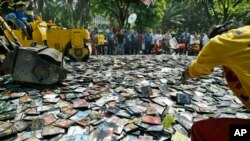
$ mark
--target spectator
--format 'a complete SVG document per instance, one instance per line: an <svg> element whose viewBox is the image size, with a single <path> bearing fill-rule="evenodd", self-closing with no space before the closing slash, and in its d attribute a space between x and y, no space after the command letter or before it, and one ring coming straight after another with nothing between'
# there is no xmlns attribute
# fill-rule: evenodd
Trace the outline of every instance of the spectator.
<svg viewBox="0 0 250 141"><path fill-rule="evenodd" d="M123 30L119 30L121 31L117 34L116 38L118 46L117 47L117 54L122 55L124 54L124 47L125 37L123 33Z"/></svg>
<svg viewBox="0 0 250 141"><path fill-rule="evenodd" d="M20 1L16 3L16 13L17 21L19 22L23 22L18 24L26 24L25 25L25 27L22 25L24 27L22 28L25 33L26 34L28 39L31 39L32 33L30 26L28 26L28 22L27 20L28 18L25 12L26 10L26 4L22 1ZM29 31L31 32L28 32Z"/></svg>
<svg viewBox="0 0 250 141"><path fill-rule="evenodd" d="M176 33L174 32L172 32L172 37L169 42L171 50L172 48L177 56L178 52L179 54L179 46L175 36L176 36Z"/></svg>
<svg viewBox="0 0 250 141"><path fill-rule="evenodd" d="M26 6L24 2L20 1L16 3L16 17L21 21L27 26L27 15L25 14Z"/></svg>
<svg viewBox="0 0 250 141"><path fill-rule="evenodd" d="M131 33L130 31L126 31L125 34L125 40L124 53L127 54L125 55L130 54L131 50L131 46L132 42Z"/></svg>
<svg viewBox="0 0 250 141"><path fill-rule="evenodd" d="M153 48L154 48L156 41L156 37L155 33L151 33L152 38L151 45L149 50L149 54L151 54Z"/></svg>
<svg viewBox="0 0 250 141"><path fill-rule="evenodd" d="M159 54L159 51L162 50L162 43L161 45L162 41L162 37L163 39L161 32L159 31L158 30L157 34L154 35L154 37L155 43L153 49L154 47L155 54Z"/></svg>
<svg viewBox="0 0 250 141"><path fill-rule="evenodd" d="M97 54L97 44L98 46L97 40L97 36L98 32L96 27L91 33L90 35L92 42L92 54L95 55Z"/></svg>
<svg viewBox="0 0 250 141"><path fill-rule="evenodd" d="M179 44L179 52L180 56L182 53L183 55L186 47L184 41L181 40Z"/></svg>
<svg viewBox="0 0 250 141"><path fill-rule="evenodd" d="M28 3L29 1L27 8L26 9L27 21L29 22L33 22L34 20L34 5L33 0L29 0Z"/></svg>
<svg viewBox="0 0 250 141"><path fill-rule="evenodd" d="M142 48L143 36L141 32L138 32L138 33L136 38L137 42L138 54L140 50L141 52Z"/></svg>
<svg viewBox="0 0 250 141"><path fill-rule="evenodd" d="M112 30L113 29L109 30L108 31L107 35L108 45L108 55L113 55L114 51L114 36L115 36Z"/></svg>
<svg viewBox="0 0 250 141"><path fill-rule="evenodd" d="M2 12L1 10L1 15L4 15L5 20L9 20L13 22L16 27L17 28L21 28L29 40L30 37L27 30L27 27L24 22L20 19L18 19L15 13L17 9L16 5L13 0L8 0L6 1L2 1L2 3L0 5ZM25 6L24 2L20 1L16 4L19 5L23 5Z"/></svg>
<svg viewBox="0 0 250 141"><path fill-rule="evenodd" d="M163 36L163 49L166 54L170 54L170 47L169 42L172 37L172 36L168 30Z"/></svg>
<svg viewBox="0 0 250 141"><path fill-rule="evenodd" d="M185 32L183 32L181 36L181 40L185 43L186 48L185 49L185 54L187 52L189 48L190 38L189 28L187 28L186 27Z"/></svg>
<svg viewBox="0 0 250 141"><path fill-rule="evenodd" d="M200 49L200 36L196 31L195 33L191 35L190 40L190 44L188 50L188 55L197 55Z"/></svg>
<svg viewBox="0 0 250 141"><path fill-rule="evenodd" d="M18 28L19 28L19 26L17 22L15 13L16 11L16 6L13 0L3 0L2 2L1 0L0 8L1 12L0 13L2 17L4 17L5 20L9 20L13 22L14 25Z"/></svg>
<svg viewBox="0 0 250 141"><path fill-rule="evenodd" d="M149 54L151 51L151 43L153 39L151 32L147 32L149 33L145 34L145 38L144 36L145 40L144 38L145 42L145 47L144 54Z"/></svg>
<svg viewBox="0 0 250 141"><path fill-rule="evenodd" d="M136 30L135 31L131 33L132 44L131 47L131 54L138 54L139 53L139 49L137 40L137 36L138 34Z"/></svg>
<svg viewBox="0 0 250 141"><path fill-rule="evenodd" d="M98 44L97 51L98 54L103 54L104 55L105 54L104 41L104 35L102 31L103 30L98 30L97 41Z"/></svg>
<svg viewBox="0 0 250 141"><path fill-rule="evenodd" d="M209 40L208 36L204 33L201 35L202 40L202 44L201 48L202 50L203 46L207 45L206 44Z"/></svg>

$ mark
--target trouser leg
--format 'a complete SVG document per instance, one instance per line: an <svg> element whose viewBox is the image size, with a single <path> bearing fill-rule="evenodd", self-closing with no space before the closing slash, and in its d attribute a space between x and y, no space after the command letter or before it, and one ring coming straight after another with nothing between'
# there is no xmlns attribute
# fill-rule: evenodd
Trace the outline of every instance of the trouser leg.
<svg viewBox="0 0 250 141"><path fill-rule="evenodd" d="M114 53L114 43L111 43L111 52L110 52L112 56Z"/></svg>
<svg viewBox="0 0 250 141"><path fill-rule="evenodd" d="M105 54L105 49L103 44L101 47L101 52L104 56Z"/></svg>

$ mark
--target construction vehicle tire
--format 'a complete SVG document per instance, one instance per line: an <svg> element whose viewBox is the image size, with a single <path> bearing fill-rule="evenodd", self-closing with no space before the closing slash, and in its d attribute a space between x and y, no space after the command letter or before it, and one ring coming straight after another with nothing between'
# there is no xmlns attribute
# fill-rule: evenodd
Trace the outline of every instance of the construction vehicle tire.
<svg viewBox="0 0 250 141"><path fill-rule="evenodd" d="M63 54L68 57L72 60L77 61L86 61L88 60L90 55L90 51L88 47L86 46L85 46L82 48L72 50L72 46L71 43L68 43L67 46L66 46ZM83 52L86 51L86 53Z"/></svg>

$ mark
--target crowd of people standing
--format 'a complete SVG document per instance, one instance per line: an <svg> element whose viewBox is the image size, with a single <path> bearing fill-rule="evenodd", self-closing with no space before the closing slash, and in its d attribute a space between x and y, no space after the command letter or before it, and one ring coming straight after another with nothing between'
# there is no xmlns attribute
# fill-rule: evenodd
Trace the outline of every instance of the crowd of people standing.
<svg viewBox="0 0 250 141"><path fill-rule="evenodd" d="M90 32L93 49L93 54L100 55L100 54L105 55L105 54L110 55L121 55L144 54L174 54L172 53L183 55L181 54L193 55L197 55L201 48L207 43L209 39L205 33L200 33L194 32L194 34L190 34L187 27L184 33L178 34L174 32L167 31L163 33L161 31L151 32L152 31L141 32L133 29L129 30L124 30L122 29L116 32L113 31L113 29L99 30L97 28Z"/></svg>

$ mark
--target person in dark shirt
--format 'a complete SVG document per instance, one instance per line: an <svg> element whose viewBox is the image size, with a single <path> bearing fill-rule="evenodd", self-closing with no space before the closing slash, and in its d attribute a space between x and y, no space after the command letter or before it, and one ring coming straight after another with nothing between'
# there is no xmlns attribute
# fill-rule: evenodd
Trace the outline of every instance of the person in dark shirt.
<svg viewBox="0 0 250 141"><path fill-rule="evenodd" d="M122 55L124 54L124 47L123 49L124 41L125 37L122 30L117 34L117 41L118 45L117 50L117 54Z"/></svg>
<svg viewBox="0 0 250 141"><path fill-rule="evenodd" d="M16 7L15 6L15 2L14 4L13 0L6 0L8 1L4 0L0 2L2 3L0 5L1 9L1 16L7 15L7 14L11 13L15 13Z"/></svg>
<svg viewBox="0 0 250 141"><path fill-rule="evenodd" d="M139 52L138 44L137 39L137 35L138 35L137 31L133 31L132 33L131 31L131 52L129 53L134 54L138 54Z"/></svg>
<svg viewBox="0 0 250 141"><path fill-rule="evenodd" d="M145 37L144 41L145 39L145 47L144 54L150 54L151 52L151 48L150 48L152 40L153 40L153 38L151 34L151 32L149 32L145 35L144 39Z"/></svg>
<svg viewBox="0 0 250 141"><path fill-rule="evenodd" d="M128 29L125 33L125 39L124 52L126 55L131 54L131 50L132 40L132 35L131 37L132 33L132 31L131 33Z"/></svg>
<svg viewBox="0 0 250 141"><path fill-rule="evenodd" d="M108 55L113 55L114 49L114 34L112 30L113 29L109 29L108 33L107 33L108 47Z"/></svg>
<svg viewBox="0 0 250 141"><path fill-rule="evenodd" d="M14 4L13 0L3 0L2 2L1 0L0 9L1 10L0 13L2 17L4 17L5 20L9 20L13 21L14 24L17 28L18 26L16 19L15 10L16 12L15 2Z"/></svg>
<svg viewBox="0 0 250 141"><path fill-rule="evenodd" d="M181 34L181 39L185 44L186 48L185 49L185 53L188 51L189 47L189 46L191 35L189 32L189 28L187 28L184 30L186 31Z"/></svg>
<svg viewBox="0 0 250 141"><path fill-rule="evenodd" d="M2 2L1 0L0 9L0 14L5 20L9 20L12 21L13 26L18 27L19 27L18 23L17 22L15 13L16 9L15 5L13 1L14 0L3 0Z"/></svg>
<svg viewBox="0 0 250 141"><path fill-rule="evenodd" d="M29 35L27 31L27 27L23 21L17 18L16 14L15 13L17 9L17 5L20 5L21 2L25 7L25 3L21 1L19 1L16 3L15 4L13 0L5 0L7 1L2 1L0 5L1 12L1 16L3 16L5 20L7 20L12 21L16 28L18 28L22 29L27 37L28 39L29 37Z"/></svg>
<svg viewBox="0 0 250 141"><path fill-rule="evenodd" d="M26 9L26 11L27 21L30 22L34 21L34 9L35 9L34 5L33 0L29 0L29 3Z"/></svg>
<svg viewBox="0 0 250 141"><path fill-rule="evenodd" d="M16 8L16 6L21 3L25 4L21 1L17 2L17 4L15 4L13 0L8 0L6 1L2 1L0 5L1 9L1 15L6 19L4 20L9 20L13 21L13 22L17 28L20 28L27 31L27 28L23 21L17 18L16 14L15 14L17 6Z"/></svg>

